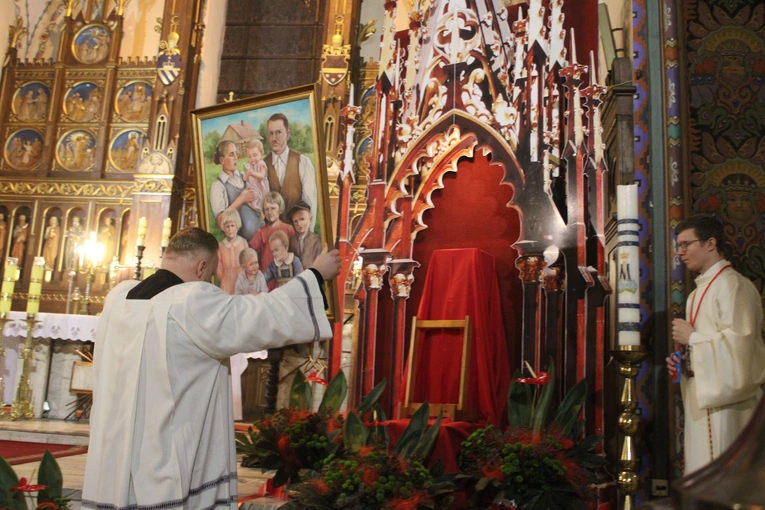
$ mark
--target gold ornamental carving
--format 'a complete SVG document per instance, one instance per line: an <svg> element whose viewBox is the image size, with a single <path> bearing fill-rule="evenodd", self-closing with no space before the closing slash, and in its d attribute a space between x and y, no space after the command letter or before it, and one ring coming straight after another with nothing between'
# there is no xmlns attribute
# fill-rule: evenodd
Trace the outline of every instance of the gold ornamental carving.
<svg viewBox="0 0 765 510"><path fill-rule="evenodd" d="M135 182L122 182L118 183L110 182L57 182L53 181L37 182L0 181L0 193L31 196L99 197L125 197L135 193L171 193L171 178L162 179L158 178L136 178Z"/></svg>
<svg viewBox="0 0 765 510"><path fill-rule="evenodd" d="M539 283L541 280L542 271L545 266L544 258L540 256L526 256L518 259L517 266L520 271L520 277L524 284L533 283Z"/></svg>
<svg viewBox="0 0 765 510"><path fill-rule="evenodd" d="M382 286L383 276L387 269L385 265L367 264L362 271L362 275L364 284L367 289L380 289Z"/></svg>
<svg viewBox="0 0 765 510"><path fill-rule="evenodd" d="M394 297L409 298L411 287L415 277L411 274L397 273L390 278L391 289Z"/></svg>

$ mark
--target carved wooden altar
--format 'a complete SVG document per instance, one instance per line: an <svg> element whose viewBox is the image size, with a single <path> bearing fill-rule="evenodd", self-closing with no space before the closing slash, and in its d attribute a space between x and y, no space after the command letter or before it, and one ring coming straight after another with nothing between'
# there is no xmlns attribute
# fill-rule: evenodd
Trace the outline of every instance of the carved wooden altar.
<svg viewBox="0 0 765 510"><path fill-rule="evenodd" d="M496 0L479 1L466 9L464 2L441 0L410 14L409 31L394 32L396 2L386 2L380 73L370 93L362 92L361 107L375 107L374 123L358 127L369 131L368 139L357 141L356 157L369 167L365 209L354 223L348 218L354 174L346 167L339 180L340 217L338 233L346 277L351 274L353 262L361 258L361 284L356 292L360 313L352 397L356 402L384 377L403 374L407 300L419 261L413 259L413 244L418 234L428 227L422 214L433 206L432 193L443 187L444 174L459 171L461 158L473 158L478 152L490 155L491 164L504 169L501 185L510 185L515 192L507 214L513 209L522 217L520 238L506 240L520 253L515 265L520 269L524 295L521 357L537 368L546 366L548 357L555 359L560 383L558 395L585 377L593 394L585 408L588 427L595 432L603 431L602 400L605 335L604 301L610 290L606 276L604 225L606 184L600 109L604 88L595 83L591 67L577 62L574 35L563 32L562 0L554 0L544 9L542 0L529 0L528 17ZM391 291L393 336L381 338L377 326L385 274ZM380 374L375 360L384 349L394 365ZM388 382L393 396L399 393L400 377ZM511 368L520 367L521 359L514 359Z"/></svg>

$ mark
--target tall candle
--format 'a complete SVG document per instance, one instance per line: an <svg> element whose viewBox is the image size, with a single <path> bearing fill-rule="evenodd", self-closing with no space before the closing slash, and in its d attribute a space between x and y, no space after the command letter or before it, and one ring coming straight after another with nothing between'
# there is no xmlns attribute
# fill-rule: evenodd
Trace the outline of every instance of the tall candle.
<svg viewBox="0 0 765 510"><path fill-rule="evenodd" d="M11 311L12 295L13 295L18 268L18 258L8 258L3 276L2 286L0 300L0 313L6 314Z"/></svg>
<svg viewBox="0 0 765 510"><path fill-rule="evenodd" d="M145 246L145 238L147 227L147 221L146 217L140 217L138 225L137 242L137 246Z"/></svg>
<svg viewBox="0 0 765 510"><path fill-rule="evenodd" d="M27 315L36 315L39 311L39 303L41 292L45 261L43 257L35 257L31 273L28 295L27 310L26 308Z"/></svg>
<svg viewBox="0 0 765 510"><path fill-rule="evenodd" d="M161 243L161 247L167 247L169 243L172 226L172 221L170 218L166 218L163 223L163 227Z"/></svg>
<svg viewBox="0 0 765 510"><path fill-rule="evenodd" d="M617 315L618 329L618 345L640 345L641 315L640 311L639 236L640 225L638 219L638 184L617 185L617 291L618 311Z"/></svg>

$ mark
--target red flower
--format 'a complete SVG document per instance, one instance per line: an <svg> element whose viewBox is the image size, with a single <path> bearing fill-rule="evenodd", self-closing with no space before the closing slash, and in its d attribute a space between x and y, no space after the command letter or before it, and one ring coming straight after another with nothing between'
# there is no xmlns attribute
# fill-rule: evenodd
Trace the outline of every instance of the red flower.
<svg viewBox="0 0 765 510"><path fill-rule="evenodd" d="M544 385L548 384L549 380L549 374L546 372L538 372L537 377L525 378L519 378L514 381L516 382L525 384L540 385Z"/></svg>
<svg viewBox="0 0 765 510"><path fill-rule="evenodd" d="M415 489L409 498L397 498L388 502L386 508L398 510L416 510L429 502L429 498L425 492Z"/></svg>
<svg viewBox="0 0 765 510"><path fill-rule="evenodd" d="M45 489L48 487L45 485L38 485L28 484L28 481L25 477L20 478L18 486L9 489L11 491L26 492L37 492Z"/></svg>
<svg viewBox="0 0 765 510"><path fill-rule="evenodd" d="M501 470L501 465L496 462L492 461L481 467L481 472L484 477L493 479L498 480L503 480L506 476Z"/></svg>
<svg viewBox="0 0 765 510"><path fill-rule="evenodd" d="M374 483L377 482L380 476L379 472L371 468L367 468L366 470L362 471L361 475L361 479L364 484L371 488Z"/></svg>
<svg viewBox="0 0 765 510"><path fill-rule="evenodd" d="M328 381L325 379L318 377L316 371L313 371L308 374L306 378L306 382L315 382L322 385L327 386L329 385Z"/></svg>
<svg viewBox="0 0 765 510"><path fill-rule="evenodd" d="M289 436L284 435L279 438L277 444L277 448L279 452L282 456L287 456L285 455L291 454L290 441Z"/></svg>
<svg viewBox="0 0 765 510"><path fill-rule="evenodd" d="M329 492L330 492L331 489L327 486L323 479L319 479L317 480L309 482L315 487L315 488L319 494L324 495Z"/></svg>

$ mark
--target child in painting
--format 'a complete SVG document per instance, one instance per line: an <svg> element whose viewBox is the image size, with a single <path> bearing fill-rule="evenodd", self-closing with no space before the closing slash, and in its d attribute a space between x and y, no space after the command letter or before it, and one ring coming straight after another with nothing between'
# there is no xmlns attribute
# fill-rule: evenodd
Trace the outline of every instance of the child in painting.
<svg viewBox="0 0 765 510"><path fill-rule="evenodd" d="M274 232L281 231L289 237L295 234L293 227L281 221L280 217L283 212L285 207L284 200L280 194L272 191L267 194L263 200L263 211L266 224L258 230L249 243L249 246L260 253L260 263L261 267L268 268L273 258L269 243L269 239ZM276 288L276 282L272 281L268 283L269 291Z"/></svg>
<svg viewBox="0 0 765 510"><path fill-rule="evenodd" d="M300 260L304 267L310 267L322 249L322 245L320 236L310 230L310 226L313 222L310 206L305 201L300 201L289 211L288 216L295 230L295 235L290 237L289 242L289 251L293 252Z"/></svg>
<svg viewBox="0 0 765 510"><path fill-rule="evenodd" d="M261 140L254 140L246 143L245 150L248 161L244 166L245 169L244 176L247 189L251 189L257 191L257 198L248 204L251 208L259 213L262 217L263 213L262 208L262 202L265 195L269 193L270 187L267 178L267 167L263 159L264 148Z"/></svg>
<svg viewBox="0 0 765 510"><path fill-rule="evenodd" d="M265 276L266 282L276 281L276 287L282 286L295 276L303 271L303 267L300 261L293 253L288 250L288 236L282 231L276 231L269 237L269 245L274 258L266 270Z"/></svg>
<svg viewBox="0 0 765 510"><path fill-rule="evenodd" d="M223 241L219 243L218 252L218 266L216 271L216 275L220 282L221 289L228 293L233 295L235 291L235 286L240 270L239 255L247 246L245 239L237 235L238 230L242 227L241 218L238 212L234 209L226 209L223 213L222 218L223 230L226 237Z"/></svg>
<svg viewBox="0 0 765 510"><path fill-rule="evenodd" d="M267 284L264 275L259 269L259 264L257 254L253 249L248 247L241 251L239 255L241 270L237 279L235 287L235 293L239 295L246 295L248 294L257 295L263 292L268 292Z"/></svg>

